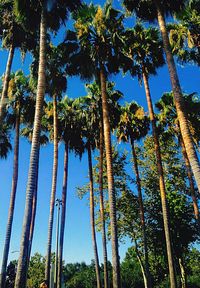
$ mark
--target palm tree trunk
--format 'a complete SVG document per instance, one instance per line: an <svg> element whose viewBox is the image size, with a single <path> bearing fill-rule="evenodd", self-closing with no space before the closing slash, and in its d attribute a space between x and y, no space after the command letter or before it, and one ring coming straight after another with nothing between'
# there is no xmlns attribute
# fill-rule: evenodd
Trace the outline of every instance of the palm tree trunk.
<svg viewBox="0 0 200 288"><path fill-rule="evenodd" d="M149 267L148 252L147 244L146 229L145 219L143 202L142 195L141 183L139 175L139 171L138 166L137 157L134 145L134 140L132 136L130 138L131 143L133 160L135 173L136 177L136 181L138 193L139 210L140 214L141 225L142 229L143 237L144 249L145 267L146 278L147 284L147 288L151 288L152 287L151 278Z"/></svg>
<svg viewBox="0 0 200 288"><path fill-rule="evenodd" d="M180 139L180 143L182 150L182 152L185 163L186 168L189 182L190 187L191 195L193 201L194 215L198 225L198 226L200 230L200 223L199 210L197 201L197 197L196 196L194 184L193 177L190 164L189 161L186 151L184 143L182 138L180 135L179 141Z"/></svg>
<svg viewBox="0 0 200 288"><path fill-rule="evenodd" d="M100 213L102 232L102 242L103 250L104 268L104 288L108 288L109 286L109 282L108 275L107 254L106 235L105 221L104 210L104 204L103 185L103 125L102 120L101 118L100 125L100 140L99 149L100 153L99 162L99 184L100 202Z"/></svg>
<svg viewBox="0 0 200 288"><path fill-rule="evenodd" d="M38 151L38 159L36 174L36 180L35 189L33 197L32 208L31 224L30 228L29 243L28 261L29 263L30 259L31 251L33 238L33 234L35 225L35 221L37 205L37 194L38 184L39 162L39 152L40 148Z"/></svg>
<svg viewBox="0 0 200 288"><path fill-rule="evenodd" d="M162 211L163 217L165 236L167 252L168 263L171 288L175 288L177 287L175 275L175 271L173 258L172 253L172 247L170 233L168 214L165 183L164 180L164 175L163 171L161 155L159 142L157 132L154 113L151 97L150 92L148 80L148 77L143 68L143 78L145 90L147 101L150 119L152 126L153 137L154 141L157 164L159 179L159 184L161 196Z"/></svg>
<svg viewBox="0 0 200 288"><path fill-rule="evenodd" d="M97 284L97 288L101 288L100 272L99 261L97 245L96 239L95 226L95 222L94 203L94 199L93 178L92 163L91 148L89 142L88 145L88 165L89 171L90 189L90 218L92 237L92 241L93 245L95 262L96 276Z"/></svg>
<svg viewBox="0 0 200 288"><path fill-rule="evenodd" d="M0 106L0 123L2 122L4 111L5 108L7 95L9 82L10 75L12 63L13 62L14 52L15 49L13 45L11 45L9 52L6 68L5 76L4 77L2 93L1 97Z"/></svg>
<svg viewBox="0 0 200 288"><path fill-rule="evenodd" d="M51 257L52 238L53 226L54 211L55 203L56 188L57 182L58 159L58 132L57 113L57 102L55 94L53 98L53 102L54 124L53 122L54 128L53 126L54 132L54 153L52 177L51 197L50 202L50 211L49 215L48 232L47 252L47 255L45 269L45 279L48 284L46 285L49 285L50 277Z"/></svg>
<svg viewBox="0 0 200 288"><path fill-rule="evenodd" d="M117 229L116 206L116 197L114 189L113 167L112 166L112 156L111 135L109 117L109 113L107 100L106 87L106 80L105 71L103 65L101 65L100 72L101 93L102 97L103 122L104 133L105 145L106 154L107 172L108 186L109 204L110 214L111 236L112 254L113 276L113 288L121 288L120 271L120 265L118 249L118 236Z"/></svg>
<svg viewBox="0 0 200 288"><path fill-rule="evenodd" d="M3 288L5 287L6 274L7 264L9 252L11 235L13 219L14 215L15 201L17 188L18 178L18 168L19 148L19 139L20 119L20 113L19 109L16 110L18 110L16 115L15 128L15 135L14 152L13 173L12 181L12 185L10 199L9 211L8 218L5 241L3 255L1 271L0 280L0 287Z"/></svg>
<svg viewBox="0 0 200 288"><path fill-rule="evenodd" d="M197 185L200 194L200 164L196 152L192 138L189 128L186 111L181 89L174 59L172 54L166 27L165 19L163 15L159 4L157 0L154 0L157 8L158 21L162 36L165 53L171 81L175 104L179 122L180 124L180 128L182 136L188 157Z"/></svg>
<svg viewBox="0 0 200 288"><path fill-rule="evenodd" d="M64 234L65 226L66 212L66 208L67 190L68 172L68 143L66 143L65 146L64 166L63 184L62 189L62 207L61 218L60 237L59 247L58 266L58 283L57 288L61 288L62 274L62 266L63 252Z"/></svg>
<svg viewBox="0 0 200 288"><path fill-rule="evenodd" d="M39 157L38 151L40 146L40 135L41 125L42 109L45 92L45 67L46 59L45 61L46 39L46 24L45 9L46 8L42 7L41 17L40 32L40 53L38 77L38 84L37 93L35 114L33 134L30 159L28 179L26 195L26 202L22 232L20 248L20 253L19 257L16 277L15 282L15 288L25 288L26 286L27 271L28 267L29 240L31 220L32 210L33 197L35 190L36 183L35 178L36 180L37 165Z"/></svg>

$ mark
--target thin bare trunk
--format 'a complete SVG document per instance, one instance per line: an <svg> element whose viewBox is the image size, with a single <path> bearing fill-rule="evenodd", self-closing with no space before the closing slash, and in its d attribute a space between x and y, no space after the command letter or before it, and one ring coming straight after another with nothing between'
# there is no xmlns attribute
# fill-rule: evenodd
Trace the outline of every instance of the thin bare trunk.
<svg viewBox="0 0 200 288"><path fill-rule="evenodd" d="M100 153L99 160L99 184L100 202L100 216L101 220L102 238L103 253L104 265L104 288L108 288L109 286L108 271L107 258L107 254L106 235L105 221L104 210L104 204L103 185L103 125L102 120L101 118L100 125L100 140L99 149Z"/></svg>
<svg viewBox="0 0 200 288"><path fill-rule="evenodd" d="M139 210L140 214L140 218L143 236L144 252L145 266L145 270L147 282L147 288L153 287L152 286L151 281L151 277L149 267L148 250L147 243L146 230L145 219L143 201L142 196L141 181L140 181L138 165L136 151L135 153L134 140L132 136L131 138L131 143L133 160L135 173L136 177L136 181L138 193Z"/></svg>
<svg viewBox="0 0 200 288"><path fill-rule="evenodd" d="M4 77L2 93L1 97L0 106L0 122L1 124L4 114L5 107L6 105L6 101L8 90L9 81L10 77L11 68L13 60L14 55L14 51L15 49L13 45L11 45L9 52L6 68L5 76Z"/></svg>
<svg viewBox="0 0 200 288"><path fill-rule="evenodd" d="M40 136L41 126L42 110L46 84L45 83L45 71L46 61L45 57L46 43L46 24L45 9L46 8L42 7L41 17L40 32L40 44L39 61L38 82L35 114L33 134L31 149L30 161L26 195L26 202L22 232L20 248L20 253L19 257L16 277L15 282L15 288L25 288L26 286L27 272L28 268L29 240L31 221L33 197L35 191L36 181L36 175L39 156L38 152L40 145Z"/></svg>
<svg viewBox="0 0 200 288"><path fill-rule="evenodd" d="M60 232L59 234L60 228L60 208L61 204L59 199L56 199L56 206L58 206L57 215L56 233L56 246L55 263L54 280L54 288L57 288L58 282L58 259L59 255L58 257L59 249L59 238Z"/></svg>
<svg viewBox="0 0 200 288"><path fill-rule="evenodd" d="M2 263L0 279L0 287L3 288L5 287L6 273L8 257L9 253L10 243L12 229L13 217L14 217L15 201L17 188L18 178L18 169L19 149L19 139L20 119L20 113L18 108L16 113L15 130L15 134L14 153L13 170L12 185L10 199L9 211L8 216L8 220L6 230L5 242L4 247Z"/></svg>
<svg viewBox="0 0 200 288"><path fill-rule="evenodd" d="M179 265L181 273L181 285L182 283L181 287L183 288L187 288L186 274L185 271L184 266L182 262L182 260L183 259L179 258Z"/></svg>
<svg viewBox="0 0 200 288"><path fill-rule="evenodd" d="M90 218L92 237L92 241L94 253L95 263L96 276L97 284L97 288L101 288L100 272L99 261L97 245L96 239L95 226L95 221L94 202L94 197L93 178L92 163L91 148L89 142L88 145L88 165L89 171L90 189Z"/></svg>
<svg viewBox="0 0 200 288"><path fill-rule="evenodd" d="M138 250L137 242L135 239L135 250L138 261L140 265L143 277L144 284L145 288L148 288L148 281L147 276L145 270L145 268L142 261L141 256Z"/></svg>
<svg viewBox="0 0 200 288"><path fill-rule="evenodd" d="M57 288L61 288L62 274L62 268L63 252L64 234L65 227L66 213L66 208L67 190L68 172L68 148L68 143L66 143L65 146L64 166L63 184L62 191L62 205L61 220L60 239L59 251L58 264L58 283Z"/></svg>
<svg viewBox="0 0 200 288"><path fill-rule="evenodd" d="M180 135L180 138L179 138L182 150L183 157L184 159L187 172L189 183L190 187L191 195L193 201L194 215L198 225L198 226L200 230L200 223L199 210L197 201L197 197L196 196L194 184L193 177L190 164L189 161L186 151L184 143L182 138Z"/></svg>
<svg viewBox="0 0 200 288"><path fill-rule="evenodd" d="M54 118L53 116L54 121L53 125L54 139L54 149L52 178L51 194L50 205L49 221L48 226L48 233L47 252L45 270L45 279L48 284L46 285L49 285L50 277L51 257L52 238L53 226L54 211L55 205L55 200L56 190L57 180L58 160L58 133L57 112L57 104L56 95L54 95L53 98L53 112Z"/></svg>
<svg viewBox="0 0 200 288"><path fill-rule="evenodd" d="M147 76L145 71L143 69L143 78L146 95L149 113L150 119L152 126L153 137L154 141L156 158L158 171L159 181L160 192L161 198L162 210L164 226L166 244L167 252L168 264L171 288L176 288L177 286L176 281L174 264L172 251L172 247L170 233L168 214L167 202L166 195L166 190L165 186L163 169L161 155L159 141L157 133L156 125L153 107L150 92L148 80L148 76Z"/></svg>
<svg viewBox="0 0 200 288"><path fill-rule="evenodd" d="M102 99L103 121L104 135L106 155L107 172L108 186L109 204L110 216L111 236L112 254L113 276L113 288L121 288L120 269L120 265L118 247L118 237L117 228L116 205L116 197L114 187L113 169L112 164L112 155L111 134L109 118L109 113L107 100L106 83L106 78L104 68L101 64L100 74L101 92Z"/></svg>
<svg viewBox="0 0 200 288"><path fill-rule="evenodd" d="M154 0L157 8L158 20L159 25L162 36L165 53L171 81L175 104L179 122L180 124L180 128L182 136L188 157L197 185L200 194L200 164L196 152L192 138L189 128L185 106L184 100L181 89L177 72L169 41L168 33L166 27L165 19L163 15L159 4L157 0Z"/></svg>

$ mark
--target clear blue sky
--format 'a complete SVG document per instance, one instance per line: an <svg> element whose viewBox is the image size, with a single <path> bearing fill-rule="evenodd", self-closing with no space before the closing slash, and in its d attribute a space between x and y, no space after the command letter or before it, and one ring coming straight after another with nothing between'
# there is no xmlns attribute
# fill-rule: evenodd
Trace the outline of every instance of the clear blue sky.
<svg viewBox="0 0 200 288"><path fill-rule="evenodd" d="M66 262L86 261L88 264L93 256L90 228L89 211L86 199L81 201L76 197L75 188L84 184L87 180L87 159L84 154L82 161L70 154L67 205L67 214L65 231L64 254L64 258ZM32 254L37 251L44 255L46 251L49 208L51 185L53 150L53 146L51 145L41 148L38 191L38 204ZM20 144L19 167L19 177L16 201L15 215L14 220L10 251L18 251L20 241L25 201L25 196L28 168L29 162L30 146L25 139L21 139ZM1 213L0 228L0 260L1 258L5 234L5 230L7 219L7 213L9 205L9 198L11 186L12 173L13 153L10 153L6 161L2 160L0 162L1 179L0 192L0 209ZM127 76L116 75L109 79L116 82L116 88L124 93L124 101L130 101L135 100L146 109L146 102L144 88L139 86L137 79L131 79ZM200 92L200 74L199 68L191 65L184 67L178 66L178 71L183 91L187 93ZM154 102L160 98L163 92L171 91L170 81L166 66L158 70L158 76L151 78L150 83L151 91ZM68 79L68 89L67 93L69 97L78 97L86 94L84 84L77 78ZM24 64L22 64L19 51L16 51L12 71L23 69L27 75L30 61L30 56L26 57ZM57 197L61 196L63 169L63 146L59 145L59 169L58 174ZM0 74L4 73L8 54L4 51L0 51L0 57L1 61L0 70ZM125 244L120 244L120 256L123 258L127 249L131 244L128 238ZM100 258L102 262L101 236L98 232L98 243ZM10 259L18 258L18 252L10 253ZM54 230L53 250L55 246L55 228ZM114 2L119 8L119 0ZM96 3L102 3L105 1L93 1ZM63 35L59 35L59 39L62 40ZM110 258L110 243L108 246ZM134 23L130 19L128 23Z"/></svg>

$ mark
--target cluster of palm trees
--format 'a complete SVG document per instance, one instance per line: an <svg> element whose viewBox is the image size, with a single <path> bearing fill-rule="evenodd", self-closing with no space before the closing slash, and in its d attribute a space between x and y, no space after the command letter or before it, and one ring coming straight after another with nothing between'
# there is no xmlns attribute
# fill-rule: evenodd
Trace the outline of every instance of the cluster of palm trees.
<svg viewBox="0 0 200 288"><path fill-rule="evenodd" d="M61 140L65 146L60 243L57 288L61 287L62 271L62 260L65 222L69 151L73 151L80 156L86 151L88 155L88 161L90 185L90 212L97 281L97 288L103 287L100 280L99 263L95 231L94 196L92 162L92 151L97 148L100 154L99 163L99 177L100 209L104 258L104 287L108 287L107 259L103 191L103 152L105 148L106 159L112 253L113 277L113 288L120 288L120 264L119 260L115 189L113 174L111 133L116 128L118 140L130 141L137 187L144 247L145 263L146 287L152 287L148 261L148 253L142 192L137 157L134 146L136 141L145 136L149 128L149 121L142 108L134 102L122 107L117 103L121 95L108 80L109 74L130 73L131 77L136 77L144 85L156 156L167 252L170 282L170 288L177 288L171 242L165 182L160 149L157 122L154 111L149 82L149 76L156 74L158 68L167 63L173 92L156 105L164 114L166 105L163 100L170 99L170 104L174 108L163 118L180 142L185 160L193 199L196 218L199 222L199 214L193 179L193 174L199 191L200 191L200 167L195 146L195 121L190 121L185 106L187 102L181 90L173 54L178 50L173 41L179 28L177 23L171 30L175 31L169 39L166 21L167 16L176 14L181 11L198 11L198 1L123 0L122 4L128 12L133 13L140 19L147 21L157 21L159 29L151 26L145 27L141 21L131 28L124 28L125 15L120 11L113 8L109 1L104 7L84 4L79 1L46 1L26 1L8 0L0 2L0 10L3 16L1 20L0 35L3 48L10 50L2 87L0 107L0 140L1 156L5 157L11 148L7 132L12 126L15 130L13 181L0 283L1 287L5 287L6 268L7 264L17 186L20 125L24 126L21 133L31 141L31 151L26 193L26 202L17 272L14 288L26 287L27 271L30 257L36 212L39 157L40 146L49 139L53 141L54 148L53 163L51 196L48 231L48 238L45 280L49 284L51 260L51 249L58 166L58 144ZM61 98L67 87L67 77L77 75L84 81L93 81L93 84L87 85L88 95L77 99ZM25 76L21 70L12 75L11 70L14 51L19 48L23 54L29 51L33 56L29 77ZM67 31L64 41L55 47L51 42L51 32L57 32L68 17L71 11L75 29ZM200 46L195 33L195 25L184 25L192 42L193 55ZM45 93L54 100L44 102ZM199 14L194 12L194 24ZM190 55L189 47L186 54Z"/></svg>

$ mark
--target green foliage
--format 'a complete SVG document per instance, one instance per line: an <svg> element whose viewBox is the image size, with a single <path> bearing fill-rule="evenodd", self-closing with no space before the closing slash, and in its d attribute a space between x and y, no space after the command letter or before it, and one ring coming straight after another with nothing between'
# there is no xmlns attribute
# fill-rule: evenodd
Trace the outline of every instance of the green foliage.
<svg viewBox="0 0 200 288"><path fill-rule="evenodd" d="M12 149L11 140L10 131L10 127L8 125L4 124L0 124L0 158L2 158L6 159L8 154Z"/></svg>
<svg viewBox="0 0 200 288"><path fill-rule="evenodd" d="M156 69L163 66L165 62L163 54L163 47L162 43L158 29L151 27L146 29L139 23L137 23L134 28L126 30L124 34L125 40L125 45L124 49L131 59L133 59L133 66L129 69L132 76L137 76L141 82L142 76L144 72L148 75L156 75Z"/></svg>
<svg viewBox="0 0 200 288"><path fill-rule="evenodd" d="M121 268L122 286L124 288L143 288L144 286L143 282L141 269L138 261L137 256L133 247L132 247L127 250L126 255L124 259L121 264Z"/></svg>
<svg viewBox="0 0 200 288"><path fill-rule="evenodd" d="M185 193L188 190L184 166L179 154L179 150L177 144L170 137L168 141L160 142L162 155L165 179L167 194L171 234L175 259L176 261L177 271L179 274L178 258L184 256L188 251L190 245L199 239L198 228L193 215L193 210L191 200ZM164 276L167 272L166 261L166 252L161 206L161 202L159 194L159 180L157 175L157 171L155 155L153 152L154 147L152 138L148 136L144 142L144 146L140 155L140 165L142 185L146 195L145 200L147 228L148 242L148 247L150 247L150 262L152 273L157 284L158 283L164 280Z"/></svg>
<svg viewBox="0 0 200 288"><path fill-rule="evenodd" d="M184 63L190 62L200 65L200 61L199 52L200 52L199 45L200 20L199 11L200 11L198 1L189 1L189 5L185 9L181 11L176 15L179 22L174 24L169 24L168 28L170 32L169 35L170 43L172 48L172 52L177 56L179 62Z"/></svg>
<svg viewBox="0 0 200 288"><path fill-rule="evenodd" d="M81 265L86 267L79 267L81 268L80 270L75 272L72 277L68 280L67 281L67 287L70 288L91 288L96 287L96 281L95 270L95 266L93 262L89 265L83 265L83 264Z"/></svg>
<svg viewBox="0 0 200 288"><path fill-rule="evenodd" d="M36 253L31 257L28 272L27 284L27 288L36 288L40 286L44 279L45 265L45 259L41 254L37 253Z"/></svg>

